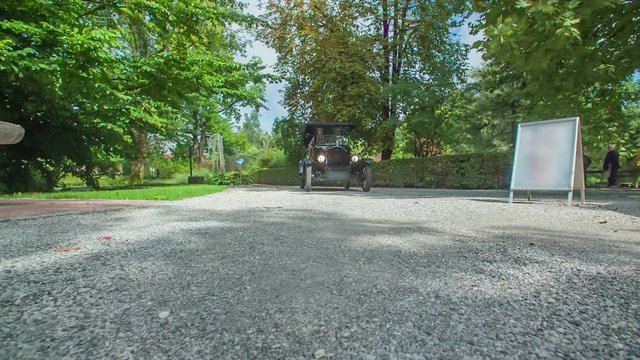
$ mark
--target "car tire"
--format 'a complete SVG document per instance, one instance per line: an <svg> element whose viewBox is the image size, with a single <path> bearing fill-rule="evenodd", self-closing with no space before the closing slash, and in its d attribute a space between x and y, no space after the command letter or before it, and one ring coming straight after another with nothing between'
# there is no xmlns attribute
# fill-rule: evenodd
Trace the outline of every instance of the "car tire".
<svg viewBox="0 0 640 360"><path fill-rule="evenodd" d="M350 189L351 181L352 180L347 179L349 180L345 180L344 188L345 190L349 190Z"/></svg>
<svg viewBox="0 0 640 360"><path fill-rule="evenodd" d="M365 166L362 171L362 188L364 192L369 192L371 188L372 184L372 172L370 167L369 166Z"/></svg>
<svg viewBox="0 0 640 360"><path fill-rule="evenodd" d="M304 189L306 192L310 192L311 190L311 173L312 167L310 166L306 166L305 169L304 185Z"/></svg>

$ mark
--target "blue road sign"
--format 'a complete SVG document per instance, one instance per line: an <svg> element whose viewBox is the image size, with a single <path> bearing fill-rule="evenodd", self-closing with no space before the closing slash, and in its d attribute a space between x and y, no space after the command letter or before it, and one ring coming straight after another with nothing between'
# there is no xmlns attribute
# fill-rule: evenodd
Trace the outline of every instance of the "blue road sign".
<svg viewBox="0 0 640 360"><path fill-rule="evenodd" d="M242 166L244 164L245 160L244 158L238 158L235 162L237 165Z"/></svg>

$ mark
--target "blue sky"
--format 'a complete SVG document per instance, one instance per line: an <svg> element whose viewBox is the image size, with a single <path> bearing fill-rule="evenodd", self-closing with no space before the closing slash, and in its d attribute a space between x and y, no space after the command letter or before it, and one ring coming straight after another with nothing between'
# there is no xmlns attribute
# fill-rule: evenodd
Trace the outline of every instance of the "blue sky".
<svg viewBox="0 0 640 360"><path fill-rule="evenodd" d="M279 116L284 116L287 112L280 103L282 96L282 91L284 88L284 83L278 84L268 84L266 90L265 97L267 109L260 109L260 120L263 131L271 132L274 119ZM247 50L247 55L239 60L248 59L255 56L261 58L263 63L268 66L268 70L272 70L277 60L277 55L275 51L263 43L258 41L253 41L253 44ZM452 32L458 35L463 43L470 44L482 38L479 35L474 36L469 33L470 28L466 25L458 29L454 29ZM246 0L247 10L252 15L259 16L263 14L263 9L261 9L262 0ZM481 53L473 49L469 55L468 63L471 68L478 68L482 63ZM251 109L245 109L248 113ZM476 20L472 17L471 21Z"/></svg>
<svg viewBox="0 0 640 360"><path fill-rule="evenodd" d="M265 97L267 109L260 109L260 120L262 129L271 133L274 119L279 116L283 116L288 113L280 103L282 96L282 91L284 88L284 83L278 84L268 84L265 90ZM267 66L267 71L273 71L277 60L277 56L276 52L265 44L254 39L253 44L247 49L246 60L254 56L261 58L263 63ZM253 15L258 16L262 15L264 11L260 8L261 0L247 0L243 2L247 5L247 12ZM246 112L251 111L250 109L245 109Z"/></svg>

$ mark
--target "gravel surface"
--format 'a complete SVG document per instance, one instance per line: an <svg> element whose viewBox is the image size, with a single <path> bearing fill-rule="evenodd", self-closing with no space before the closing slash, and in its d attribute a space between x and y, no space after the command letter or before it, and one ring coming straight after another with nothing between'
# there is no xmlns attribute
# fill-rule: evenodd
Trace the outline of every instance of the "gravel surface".
<svg viewBox="0 0 640 360"><path fill-rule="evenodd" d="M247 187L199 198L138 208L0 221L0 359L40 358L192 359L266 359L581 358L640 358L640 242L639 193L616 197L613 202L568 207L561 201L505 204L505 192L374 189L370 192L319 189L309 194L289 187Z"/></svg>

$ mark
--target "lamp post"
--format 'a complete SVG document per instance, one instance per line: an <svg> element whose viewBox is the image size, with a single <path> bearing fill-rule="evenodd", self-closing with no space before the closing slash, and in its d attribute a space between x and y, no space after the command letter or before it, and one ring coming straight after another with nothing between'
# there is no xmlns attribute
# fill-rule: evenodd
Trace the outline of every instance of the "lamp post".
<svg viewBox="0 0 640 360"><path fill-rule="evenodd" d="M204 184L205 182L205 177L203 176L193 176L193 164L192 159L193 155L194 145L192 144L189 148L189 163L190 175L188 179L188 184Z"/></svg>

